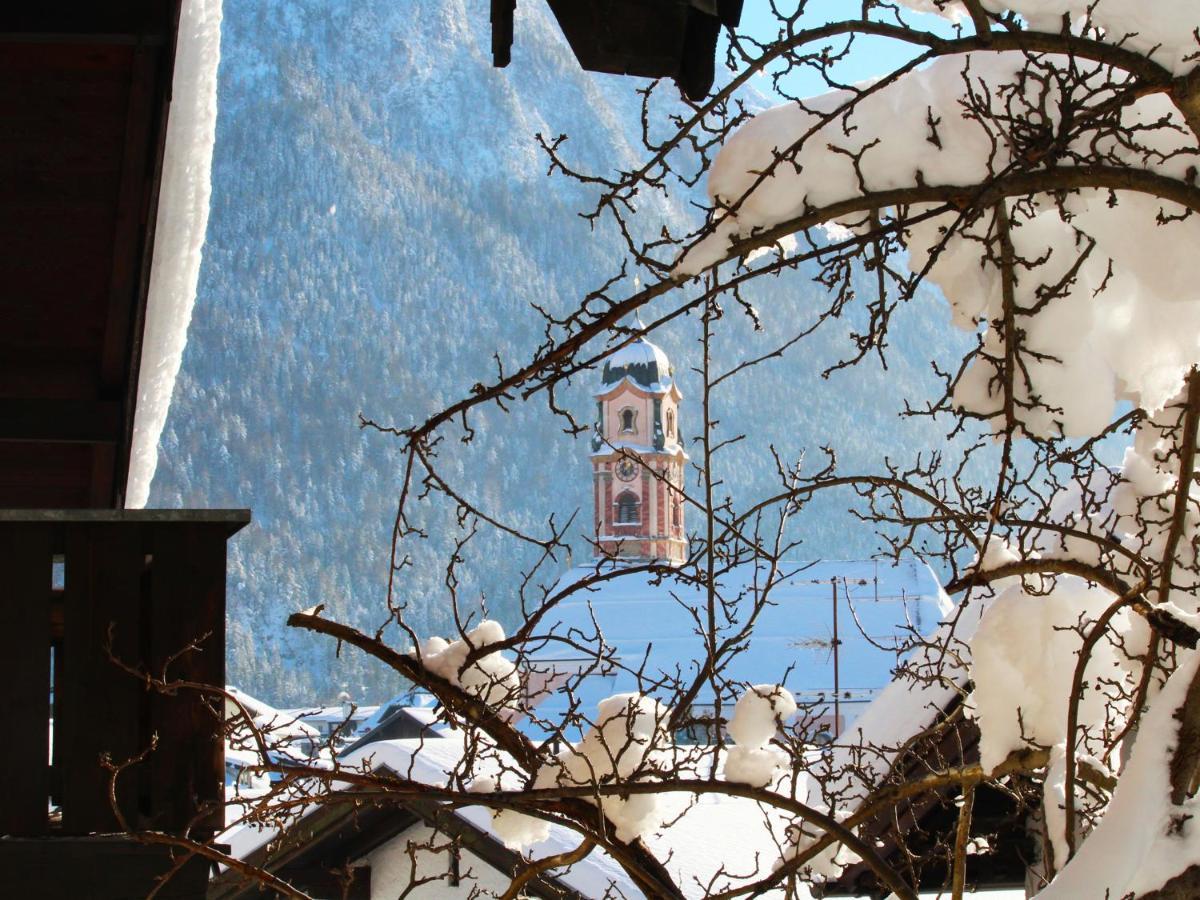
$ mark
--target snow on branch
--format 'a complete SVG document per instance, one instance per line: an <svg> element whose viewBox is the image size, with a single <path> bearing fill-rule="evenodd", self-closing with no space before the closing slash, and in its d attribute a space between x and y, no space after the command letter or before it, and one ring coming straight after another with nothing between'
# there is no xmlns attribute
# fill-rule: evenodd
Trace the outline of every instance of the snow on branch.
<svg viewBox="0 0 1200 900"><path fill-rule="evenodd" d="M288 622L369 654L431 694L456 750L428 771L432 740L409 748L407 784L481 826L521 857L508 896L553 865L610 867L600 889L670 897L803 893L809 884L913 898L921 884L947 884L956 899L979 875L1001 871L1030 836L1039 849L1029 866L1045 897L1147 895L1200 867L1194 807L1200 754L1196 643L1200 633L1200 498L1196 491L1200 393L1200 4L1114 0L906 0L854 9L844 22L815 22L805 6L778 14L777 35L730 33L728 84L705 103L681 108L654 86L641 91L641 159L596 172L570 158L573 142L542 138L551 173L590 193L584 217L614 242L625 251L569 308L539 303L540 343L519 360L497 359L471 391L409 428L375 427L404 448L382 618L373 634L308 610ZM567 392L614 352L658 330L681 337L697 410L680 481L626 447L647 486L667 479L688 520L683 559L633 558L595 523L537 530L476 501L462 461L515 405L542 396L569 436L583 432L594 408L571 410ZM933 565L945 581L914 607L864 577L815 579L803 557L837 505L874 542L881 565ZM444 612L458 636L431 638L405 598L405 580L436 520L457 529L444 571ZM849 639L887 655L888 682L865 709L845 715L846 685L806 691L824 670L805 654L816 641L835 659ZM469 597L461 577L475 534L489 530L531 555L509 597ZM820 584L818 602L842 618L828 638L767 628L805 573ZM838 79L839 61L862 52L863 38L901 42L914 58L859 85ZM870 396L886 395L919 439L875 433L835 389L857 378ZM767 445L739 421L746 395L762 399L793 446ZM688 854L722 816L736 822L738 838L714 853ZM796 71L816 72L828 89L810 98L789 97ZM567 578L556 568L569 545L596 558ZM771 485L743 477L752 454L766 458ZM888 602L904 616L886 635L874 615ZM619 471L594 470L595 503ZM790 99L769 107L755 83ZM647 524L668 518L646 506Z"/></svg>

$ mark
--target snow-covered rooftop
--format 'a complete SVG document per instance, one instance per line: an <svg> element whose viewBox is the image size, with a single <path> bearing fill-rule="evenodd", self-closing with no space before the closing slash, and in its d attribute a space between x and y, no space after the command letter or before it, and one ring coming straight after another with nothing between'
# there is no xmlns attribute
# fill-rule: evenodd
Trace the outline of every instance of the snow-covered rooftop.
<svg viewBox="0 0 1200 900"><path fill-rule="evenodd" d="M646 841L653 852L661 858L688 898L706 896L705 886L717 875L717 883L726 887L739 878L747 880L762 876L762 853L783 838L784 819L769 823L757 803L742 798L711 794L697 798L689 805L689 797L673 794L679 817ZM449 731L446 740L424 741L419 739L379 741L366 746L340 761L349 768L368 760L372 770L388 769L400 776L431 785L455 787L451 774L461 769L465 748L462 732ZM598 849L565 872L557 869L552 874L587 897L643 897L633 881L610 856ZM579 846L579 835L567 827L551 824L546 838L530 847L527 854L534 859L568 852ZM241 825L224 832L220 840L232 844L234 855L244 858L277 834L274 830ZM499 841L504 840L495 831L491 810L481 806L460 808L456 814ZM763 896L783 896L778 891Z"/></svg>
<svg viewBox="0 0 1200 900"><path fill-rule="evenodd" d="M772 587L745 652L735 655L725 672L729 679L750 683L782 683L804 700L831 693L834 686L833 613L835 586L838 606L839 686L852 700L865 701L890 682L897 655L872 645L896 646L911 629L923 635L934 630L952 606L931 570L920 560L910 559L897 564L871 560L833 560L784 564L783 577ZM696 632L693 610L703 609L707 598L703 589L669 577L658 583L655 576L642 572L631 572L573 594L555 607L552 617L560 634L572 628L585 635L594 633L593 618L622 663L636 669L644 658L647 677L682 666L685 677L703 657L704 641ZM718 578L721 596L749 607L768 576L765 569L747 563ZM619 669L608 675L591 675L575 693L587 709L608 695L637 690L636 677ZM565 670L581 657L577 650L552 641L535 658ZM555 593L596 574L596 566L579 566L562 575ZM559 694L545 699L541 710L548 712L566 704L566 697ZM852 720L856 707L843 706L842 715Z"/></svg>
<svg viewBox="0 0 1200 900"><path fill-rule="evenodd" d="M340 724L344 722L360 722L370 719L379 709L378 705L356 706L350 707L349 711L341 705L326 707L305 707L283 710L281 711L311 724L326 723Z"/></svg>

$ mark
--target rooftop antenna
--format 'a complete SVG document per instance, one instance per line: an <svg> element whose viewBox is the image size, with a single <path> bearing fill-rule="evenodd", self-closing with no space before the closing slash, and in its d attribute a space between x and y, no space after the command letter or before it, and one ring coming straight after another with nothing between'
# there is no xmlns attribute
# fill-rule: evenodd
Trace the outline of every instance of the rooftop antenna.
<svg viewBox="0 0 1200 900"><path fill-rule="evenodd" d="M832 610L832 631L828 640L817 637L805 638L792 642L792 646L810 648L827 648L829 652L826 657L827 662L831 656L833 663L834 725L834 739L840 737L841 720L840 715L840 667L839 650L841 642L839 633L837 576L830 578ZM814 583L821 583L823 579L814 581Z"/></svg>
<svg viewBox="0 0 1200 900"><path fill-rule="evenodd" d="M840 713L840 680L839 651L840 642L838 626L838 607L837 578L833 577L831 581L832 595L832 626L833 630L832 645L834 672L834 712L835 716L834 727L835 740L840 737L841 718Z"/></svg>

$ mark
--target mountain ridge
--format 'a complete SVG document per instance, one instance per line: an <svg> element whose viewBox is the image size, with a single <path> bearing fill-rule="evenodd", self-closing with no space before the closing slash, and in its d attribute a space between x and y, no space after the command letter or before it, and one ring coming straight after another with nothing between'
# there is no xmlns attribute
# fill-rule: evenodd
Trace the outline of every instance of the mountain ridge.
<svg viewBox="0 0 1200 900"><path fill-rule="evenodd" d="M608 171L637 160L641 81L581 73L544 6L521 3L513 64L501 72L490 67L486 3L413 3L226 0L211 218L193 323L161 447L149 506L251 506L255 522L230 544L228 614L229 680L280 705L329 700L344 688L364 703L395 693L400 681L358 655L283 626L288 612L325 602L329 614L371 628L381 622L400 455L395 439L357 428L360 413L391 426L412 424L495 374L494 351L509 367L527 358L544 336L532 302L560 312L612 274L621 249L611 230L593 229L577 214L593 201L591 190L547 172L532 133L571 134L565 150L582 166ZM733 386L723 403L725 427L751 435L746 451L720 464L729 492L737 498L757 496L776 484L770 445L791 457L829 442L841 446L847 464L877 468L888 453L941 444L926 424L896 418L903 396L935 389L923 337L949 313L923 294L898 322L888 371L872 362L828 384L819 374L845 347L855 314L830 324L811 344ZM561 423L537 400L503 415L493 408L479 413L472 447L444 445L442 462L470 496L521 528L540 530L547 516L591 518L587 439L564 436ZM764 318L764 335L732 306L715 356L722 366L766 351L801 325L818 303L817 288L796 276L770 280L747 293ZM420 513L434 538L414 553L399 590L421 634L453 630L444 565L456 531L452 508ZM468 545L458 596L469 607L482 601L510 628L518 618L513 588L533 558L528 549L486 534ZM863 556L875 547L870 535L821 501L806 527L804 549L815 556ZM694 437L696 319L688 316L655 337L675 363L685 395L680 428ZM691 195L645 202L646 227L700 220ZM590 379L579 376L560 396L585 422L591 414ZM587 551L580 524L573 540L576 561ZM552 585L567 561L539 580Z"/></svg>

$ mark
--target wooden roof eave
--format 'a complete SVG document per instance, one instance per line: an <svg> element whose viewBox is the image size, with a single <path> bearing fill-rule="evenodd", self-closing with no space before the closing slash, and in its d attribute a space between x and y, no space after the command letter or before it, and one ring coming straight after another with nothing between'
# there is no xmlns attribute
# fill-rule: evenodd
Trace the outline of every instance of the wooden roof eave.
<svg viewBox="0 0 1200 900"><path fill-rule="evenodd" d="M447 804L424 798L407 796L388 799L384 795L382 802L345 800L324 805L305 816L284 833L248 854L243 860L289 882L303 890L326 888L326 875L334 869L353 869L363 872L358 889L370 885L369 870L364 861L367 856L416 825L422 823L459 842L460 846L510 877L528 864L520 854L505 847L496 837L472 824ZM249 900L262 896L259 883L227 868L211 882L207 900ZM543 900L587 900L583 895L556 877L542 873L523 887L526 894ZM399 778L405 777L386 765L375 770Z"/></svg>
<svg viewBox="0 0 1200 900"><path fill-rule="evenodd" d="M881 857L889 864L897 864L907 853L905 842L907 835L926 829L937 810L954 801L960 789L954 783L913 797L893 806L882 809L859 827L858 832L877 846ZM917 778L935 769L971 764L979 760L980 733L977 723L963 716L959 721L943 728L936 742L917 751L907 750L891 774L889 781L903 782ZM862 861L845 868L839 877L823 884L819 897L885 897L891 893L879 883L871 867ZM956 712L961 712L962 697L956 695L941 715L934 727L945 726ZM986 883L988 887L1019 886L1015 881L989 881L986 872L981 873L977 865L972 875L972 883ZM938 888L922 881L921 890Z"/></svg>
<svg viewBox="0 0 1200 900"><path fill-rule="evenodd" d="M22 99L15 109L20 130L0 141L0 164L17 176L3 218L6 234L21 236L0 253L0 273L8 273L6 293L0 290L0 312L20 323L0 340L0 441L0 506L48 507L81 506L118 508L124 504L137 398L143 334L182 0L117 0L111 3L66 0L50 5L23 4L0 14L0 39L8 64L0 68L0 93ZM54 266L41 266L36 289L53 302L26 300L29 274L44 259L58 260ZM34 225L17 227L29 209L35 211ZM74 252L61 254L64 240Z"/></svg>

